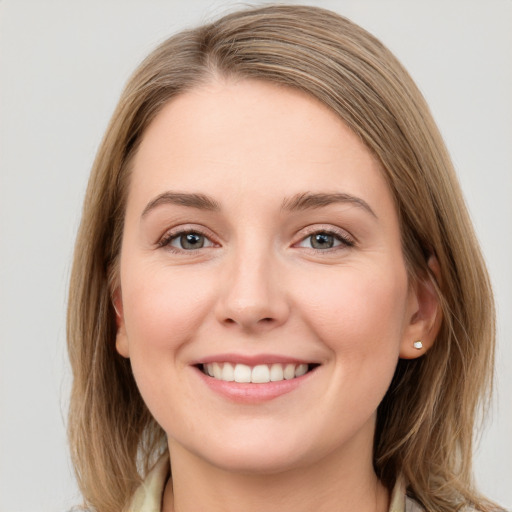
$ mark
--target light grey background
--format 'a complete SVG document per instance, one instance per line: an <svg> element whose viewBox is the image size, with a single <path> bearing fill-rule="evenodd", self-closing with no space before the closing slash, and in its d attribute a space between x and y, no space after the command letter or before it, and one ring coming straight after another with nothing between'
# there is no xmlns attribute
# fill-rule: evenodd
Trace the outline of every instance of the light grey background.
<svg viewBox="0 0 512 512"><path fill-rule="evenodd" d="M225 12L233 2L198 0L179 2L151 0L113 0L51 1L5 0L0 2L0 512L62 511L79 500L68 459L65 434L65 415L70 378L65 349L65 305L72 247L87 178L96 149L124 82L140 60L158 43L173 32ZM512 2L508 0L455 1L429 0L328 0L314 2L348 16L381 38L408 68L428 100L453 157L488 262L495 289L499 314L498 381L492 420L483 437L476 458L476 474L483 491L512 509L512 371L512 38Z"/></svg>

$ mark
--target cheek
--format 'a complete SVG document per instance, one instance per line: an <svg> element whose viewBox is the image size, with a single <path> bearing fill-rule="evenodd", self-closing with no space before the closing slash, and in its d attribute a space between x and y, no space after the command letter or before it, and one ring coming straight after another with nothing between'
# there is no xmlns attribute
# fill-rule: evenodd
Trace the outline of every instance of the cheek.
<svg viewBox="0 0 512 512"><path fill-rule="evenodd" d="M164 270L150 267L133 271L123 279L123 305L126 321L126 328L131 348L141 344L145 351L175 349L192 338L205 315L210 310L213 298L212 291L215 287L208 284L208 274L191 278L190 273L175 268Z"/></svg>
<svg viewBox="0 0 512 512"><path fill-rule="evenodd" d="M404 272L394 272L384 273L378 269L372 273L367 267L364 271L356 268L341 268L338 273L332 273L329 279L322 280L323 285L310 288L310 294L302 293L303 300L308 302L301 308L307 313L307 323L315 330L326 345L344 357L364 358L387 354L396 362L398 356L399 346L406 319L407 278Z"/></svg>
<svg viewBox="0 0 512 512"><path fill-rule="evenodd" d="M166 425L169 418L183 417L182 408L186 402L189 411L194 411L193 401L186 398L191 396L187 381L180 381L179 374L184 364L181 357L182 347L195 337L207 314L211 310L212 286L208 286L204 279L191 279L190 273L181 272L175 268L166 270L159 266L158 271L150 265L138 268L134 263L125 268L130 268L130 273L122 276L123 292L123 305L131 366L138 387L144 401L155 418L162 425ZM194 425L186 425L185 429L192 429Z"/></svg>

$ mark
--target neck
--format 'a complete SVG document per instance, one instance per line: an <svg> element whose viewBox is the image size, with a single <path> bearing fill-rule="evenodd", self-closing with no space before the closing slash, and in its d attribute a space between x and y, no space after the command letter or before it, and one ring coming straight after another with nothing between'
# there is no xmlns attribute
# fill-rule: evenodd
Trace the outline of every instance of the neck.
<svg viewBox="0 0 512 512"><path fill-rule="evenodd" d="M285 512L354 512L387 512L389 504L389 496L387 491L377 478L373 470L371 450L350 454L330 454L310 464L280 472L266 473L241 473L217 467L189 452L180 445L170 443L173 479L167 485L164 496L163 512L190 512L200 510L211 512L237 512L241 510L248 512L258 512L262 510Z"/></svg>

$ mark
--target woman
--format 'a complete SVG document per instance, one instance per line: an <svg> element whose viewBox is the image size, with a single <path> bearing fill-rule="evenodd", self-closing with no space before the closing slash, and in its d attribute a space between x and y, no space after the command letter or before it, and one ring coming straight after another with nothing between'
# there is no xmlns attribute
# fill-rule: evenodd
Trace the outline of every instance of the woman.
<svg viewBox="0 0 512 512"><path fill-rule="evenodd" d="M78 479L87 504L101 512L119 510L396 510L494 510L471 485L471 451L475 415L491 383L494 340L494 311L489 281L449 158L423 98L403 68L380 42L344 18L314 7L270 6L231 14L211 24L178 34L165 42L144 61L126 87L101 146L91 176L75 252L68 320L68 338L74 381L70 412L70 438Z"/></svg>

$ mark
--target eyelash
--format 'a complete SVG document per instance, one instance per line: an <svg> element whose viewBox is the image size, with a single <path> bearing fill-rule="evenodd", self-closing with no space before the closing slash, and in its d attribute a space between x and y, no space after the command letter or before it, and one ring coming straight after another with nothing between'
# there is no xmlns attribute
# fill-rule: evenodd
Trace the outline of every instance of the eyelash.
<svg viewBox="0 0 512 512"><path fill-rule="evenodd" d="M205 238L211 245L206 248L216 245L211 239L211 236L204 233L199 229L181 229L177 231L172 231L167 233L159 240L157 244L159 248L165 248L170 251L176 253L181 253L185 252L189 253L193 253L205 247L202 247L195 249L189 249L177 248L171 245L173 241L185 235L196 235Z"/></svg>
<svg viewBox="0 0 512 512"><path fill-rule="evenodd" d="M217 244L212 240L210 236L198 229L180 229L182 230L168 232L158 241L157 246L160 248L165 248L174 253L193 253L204 248L209 248ZM316 235L325 235L334 237L340 244L336 246L325 249L320 249L312 247L303 247L306 249L319 253L324 253L352 247L357 243L347 233L340 230L336 230L331 228L327 229L318 229L313 229L300 239L297 243L293 244L293 248L301 245L300 244ZM206 239L211 244L207 247L201 247L197 249L190 249L176 248L170 244L183 235L197 235Z"/></svg>
<svg viewBox="0 0 512 512"><path fill-rule="evenodd" d="M324 235L331 236L335 239L341 243L337 246L332 247L325 249L317 249L313 247L307 247L305 248L319 253L333 252L331 251L341 250L355 246L355 240L351 237L344 231L331 228L327 228L323 229L319 228L314 228L299 240L301 241L293 245L296 246L311 238L316 235Z"/></svg>

